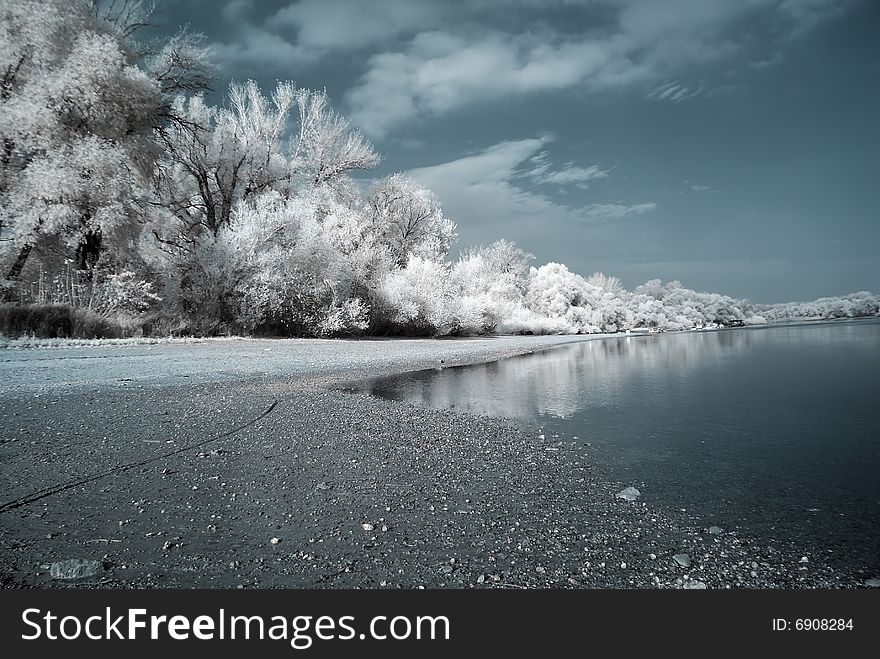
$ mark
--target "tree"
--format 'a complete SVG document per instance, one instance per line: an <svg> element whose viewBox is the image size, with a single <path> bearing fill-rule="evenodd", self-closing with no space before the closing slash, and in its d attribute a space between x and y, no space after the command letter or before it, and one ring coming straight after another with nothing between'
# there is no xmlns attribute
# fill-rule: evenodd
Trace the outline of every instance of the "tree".
<svg viewBox="0 0 880 659"><path fill-rule="evenodd" d="M95 4L82 0L11 0L4 4L0 33L0 131L3 147L0 176L0 238L14 242L18 251L5 273L9 280L18 279L32 250L45 240L60 237L74 252L78 266L91 271L108 243L119 255L132 244L144 218L144 202L157 153L156 134L169 115L166 92L173 87L167 79L137 66L141 52L129 37L144 22L137 3L119 3L126 11L116 14L98 13ZM180 37L165 50L165 60L182 51L186 39ZM164 74L182 80L184 64L178 59L178 65L167 67ZM190 51L187 66L195 67L196 51Z"/></svg>
<svg viewBox="0 0 880 659"><path fill-rule="evenodd" d="M420 334L447 334L455 330L455 321L450 306L454 299L454 294L450 287L448 267L443 263L412 254L404 268L396 268L387 274L381 286L381 296L384 303L389 309L392 321L409 332Z"/></svg>
<svg viewBox="0 0 880 659"><path fill-rule="evenodd" d="M291 174L289 162L283 151L283 142L290 113L296 101L296 90L291 83L279 83L271 98L265 98L254 81L243 84L231 83L227 107L215 108L206 105L202 94L190 97L178 96L174 103L175 112L182 120L170 126L164 136L165 153L159 165L155 185L157 207L168 212L168 221L152 230L162 245L180 252L188 252L204 232L215 237L223 226L228 225L234 204L268 190L289 188Z"/></svg>
<svg viewBox="0 0 880 659"><path fill-rule="evenodd" d="M411 255L437 261L443 259L457 236L455 223L444 216L439 203L433 193L402 174L397 173L378 181L373 187L370 197L370 205L374 230L380 241L388 245L394 262L401 267L407 264Z"/></svg>
<svg viewBox="0 0 880 659"><path fill-rule="evenodd" d="M620 278L608 276L601 272L597 272L586 278L587 282L602 289L607 293L617 296L622 296L626 293Z"/></svg>
<svg viewBox="0 0 880 659"><path fill-rule="evenodd" d="M183 305L201 309L198 302L213 276L206 266L223 267L213 258L221 247L213 243L222 239L228 243L243 227L237 212L253 219L254 208L265 214L267 205L278 207L298 200L307 205L316 223L328 219L337 230L324 238L338 242L332 248L353 258L364 253L366 228L344 206L363 204L349 177L353 170L374 167L379 157L362 135L332 109L325 93L298 89L290 82L280 82L270 97L265 96L254 81L231 84L225 106L209 107L202 96L178 97L175 106L182 119L167 132L166 151L156 176L154 205L161 220L153 227L154 244L169 258L159 259L163 270L178 275ZM237 313L228 308L220 315L228 319ZM290 320L292 306L280 315ZM308 263L303 271L314 273Z"/></svg>
<svg viewBox="0 0 880 659"><path fill-rule="evenodd" d="M352 171L374 169L381 159L372 146L350 122L331 107L326 91L317 91L301 89L296 92L296 101L299 111L298 133L292 142L291 157L293 171L313 187L317 188L326 185L332 186L345 179Z"/></svg>
<svg viewBox="0 0 880 659"><path fill-rule="evenodd" d="M280 82L270 97L265 97L254 80L243 84L231 82L225 107L209 108L202 96L178 97L175 104L177 114L184 119L168 130L165 153L156 182L157 206L169 209L173 220L164 232L155 231L163 245L185 250L204 231L216 236L220 229L229 224L232 209L236 202L249 199L271 189L290 197L303 190L342 183L352 170L371 168L378 164L378 157L370 144L330 107L325 93L298 89L291 82ZM291 115L298 109L299 121L292 135L289 129Z"/></svg>

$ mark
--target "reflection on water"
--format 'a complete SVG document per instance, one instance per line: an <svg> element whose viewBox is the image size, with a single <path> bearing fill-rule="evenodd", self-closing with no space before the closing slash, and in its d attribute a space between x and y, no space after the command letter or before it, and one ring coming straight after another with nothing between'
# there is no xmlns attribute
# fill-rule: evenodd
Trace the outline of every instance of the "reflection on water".
<svg viewBox="0 0 880 659"><path fill-rule="evenodd" d="M636 483L654 502L691 511L709 524L743 527L769 538L784 534L828 552L851 568L880 567L880 440L877 398L880 387L880 321L860 321L631 337L589 341L491 364L414 373L365 383L360 388L372 394L438 408L536 420L547 429L590 441L597 459L619 480Z"/></svg>
<svg viewBox="0 0 880 659"><path fill-rule="evenodd" d="M616 405L629 395L633 377L650 374L662 375L664 380L674 373L682 373L710 362L719 363L751 345L754 333L746 331L723 332L623 337L611 339L587 341L534 354L476 366L420 372L380 379L363 385L363 390L377 396L407 401L439 409L452 409L505 417L532 418L544 415L566 418L589 406ZM660 397L661 392L649 388L642 394Z"/></svg>

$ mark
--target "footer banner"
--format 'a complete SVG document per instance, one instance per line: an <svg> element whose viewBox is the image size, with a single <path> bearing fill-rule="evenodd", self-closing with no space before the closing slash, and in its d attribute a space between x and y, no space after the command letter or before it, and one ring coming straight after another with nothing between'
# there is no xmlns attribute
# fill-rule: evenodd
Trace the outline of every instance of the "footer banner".
<svg viewBox="0 0 880 659"><path fill-rule="evenodd" d="M335 656L351 652L380 652L385 656L447 656L451 653L480 651L530 653L611 648L618 651L664 647L707 651L739 649L824 650L837 652L871 646L880 620L880 593L873 591L520 591L505 590L345 591L204 591L59 591L6 591L2 593L2 640L5 656L18 657L30 652L88 651L90 657L114 656L132 651L161 652L163 657L192 656L192 651L228 649L268 656Z"/></svg>

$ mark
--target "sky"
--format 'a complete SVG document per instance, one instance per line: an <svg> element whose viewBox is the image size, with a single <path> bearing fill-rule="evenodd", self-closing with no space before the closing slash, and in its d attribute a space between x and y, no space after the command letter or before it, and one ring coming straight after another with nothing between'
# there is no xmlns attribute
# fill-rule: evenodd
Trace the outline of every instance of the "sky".
<svg viewBox="0 0 880 659"><path fill-rule="evenodd" d="M374 143L384 162L366 178L404 171L436 193L446 214L459 224L459 249L507 238L535 255L537 264L555 260L584 275L599 271L620 277L629 289L649 279L679 280L688 288L720 292L762 303L811 299L861 290L880 292L880 215L877 196L880 185L880 5L870 0L455 0L163 0L155 18L159 31L173 32L183 25L206 36L217 68L216 102L230 80L255 79L268 93L280 79L328 91L335 106Z"/></svg>

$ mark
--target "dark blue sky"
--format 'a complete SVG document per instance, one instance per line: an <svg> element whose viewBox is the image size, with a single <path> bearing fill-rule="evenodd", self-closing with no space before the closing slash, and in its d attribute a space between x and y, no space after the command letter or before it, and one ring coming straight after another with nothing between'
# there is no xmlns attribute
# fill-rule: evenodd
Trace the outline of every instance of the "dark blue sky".
<svg viewBox="0 0 880 659"><path fill-rule="evenodd" d="M880 3L863 0L487 0L440 2L433 0L305 0L298 2L246 0L165 0L158 17L167 31L186 23L212 42L221 91L229 79L256 79L268 92L278 78L329 91L337 107L371 138L385 159L377 175L405 169L437 193L448 215L459 223L459 248L507 237L535 254L540 262L560 261L584 275L599 270L619 276L629 288L651 278L678 279L690 287L770 302L880 289L880 219L876 197L880 175Z"/></svg>

